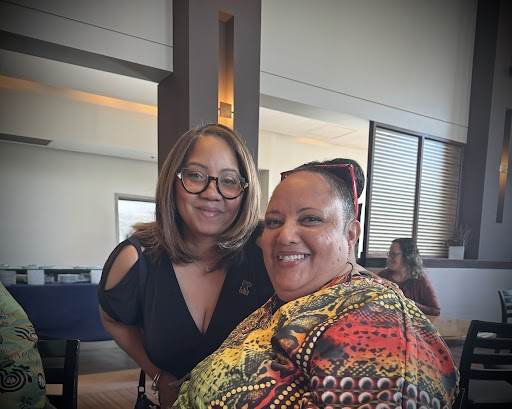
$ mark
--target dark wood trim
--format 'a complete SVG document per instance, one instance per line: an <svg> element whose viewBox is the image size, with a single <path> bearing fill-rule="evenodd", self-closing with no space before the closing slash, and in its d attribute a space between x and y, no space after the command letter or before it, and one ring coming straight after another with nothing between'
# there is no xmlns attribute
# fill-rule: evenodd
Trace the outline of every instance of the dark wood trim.
<svg viewBox="0 0 512 409"><path fill-rule="evenodd" d="M381 123L375 122L376 127L407 134L421 138L424 138L455 145L464 147L466 144L449 139L428 134L399 127Z"/></svg>
<svg viewBox="0 0 512 409"><path fill-rule="evenodd" d="M512 269L512 262L489 261L466 259L462 260L440 259L423 259L424 266L427 268L467 268L490 269ZM368 268L380 268L384 269L386 266L386 258L366 258L364 266Z"/></svg>
<svg viewBox="0 0 512 409"><path fill-rule="evenodd" d="M370 205L372 198L372 192L371 185L372 177L375 140L376 124L374 121L370 121L369 126L369 137L368 150L367 169L366 174L367 178L366 183L365 215L364 222L364 234L362 250L361 254L364 260L367 254L367 248L369 240L369 225L371 216L370 211Z"/></svg>

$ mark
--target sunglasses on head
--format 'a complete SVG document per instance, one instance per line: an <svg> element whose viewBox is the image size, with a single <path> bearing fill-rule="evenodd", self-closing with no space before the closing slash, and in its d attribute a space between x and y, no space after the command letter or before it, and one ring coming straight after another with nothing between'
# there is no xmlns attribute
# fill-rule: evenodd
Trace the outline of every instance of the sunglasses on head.
<svg viewBox="0 0 512 409"><path fill-rule="evenodd" d="M353 195L353 200L356 220L358 216L358 199L354 168L352 164L319 164L301 168L297 168L292 170L286 171L281 173L281 181L285 179L289 175L298 171L316 168L324 169L344 181L349 188L351 188Z"/></svg>

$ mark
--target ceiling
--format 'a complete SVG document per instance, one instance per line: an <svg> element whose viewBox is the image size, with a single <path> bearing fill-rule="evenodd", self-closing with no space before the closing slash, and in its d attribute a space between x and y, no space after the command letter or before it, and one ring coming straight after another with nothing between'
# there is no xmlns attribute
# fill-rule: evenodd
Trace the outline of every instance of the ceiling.
<svg viewBox="0 0 512 409"><path fill-rule="evenodd" d="M27 80L63 89L70 89L150 106L157 106L157 84L152 82L128 77L97 70L1 49L0 54L0 75ZM275 101L268 103L269 99L262 96L262 105L260 109L260 130L272 133L296 137L311 139L353 148L366 150L368 145L369 124L368 120L333 112L329 112L287 101ZM121 151L116 156L124 156ZM112 156L112 152L106 153Z"/></svg>

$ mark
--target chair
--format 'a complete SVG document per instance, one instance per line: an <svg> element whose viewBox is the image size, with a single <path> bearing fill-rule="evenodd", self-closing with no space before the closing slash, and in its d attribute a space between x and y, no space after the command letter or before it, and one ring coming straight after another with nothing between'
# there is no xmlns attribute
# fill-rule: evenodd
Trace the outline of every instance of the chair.
<svg viewBox="0 0 512 409"><path fill-rule="evenodd" d="M460 370L461 378L460 387L464 392L461 408L470 409L512 409L512 352L512 323L497 323L474 320L470 324L461 357Z"/></svg>
<svg viewBox="0 0 512 409"><path fill-rule="evenodd" d="M46 382L46 384L62 384L62 395L47 395L50 402L58 409L77 409L77 403L78 369L80 340L39 340L37 345L42 361Z"/></svg>
<svg viewBox="0 0 512 409"><path fill-rule="evenodd" d="M499 294L501 306L502 316L502 321L503 323L507 323L509 318L512 318L512 290L499 290L498 292Z"/></svg>

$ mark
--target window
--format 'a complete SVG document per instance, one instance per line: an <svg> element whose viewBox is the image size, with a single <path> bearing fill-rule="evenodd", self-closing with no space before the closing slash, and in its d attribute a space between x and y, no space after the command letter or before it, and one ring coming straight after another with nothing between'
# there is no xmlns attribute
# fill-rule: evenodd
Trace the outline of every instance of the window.
<svg viewBox="0 0 512 409"><path fill-rule="evenodd" d="M369 175L369 193L365 251L367 258L378 257L385 257L392 240L399 237L415 237L422 256L445 258L449 252L444 243L452 234L456 226L462 156L462 145L443 141L432 137L399 130L372 123L371 152Z"/></svg>
<svg viewBox="0 0 512 409"><path fill-rule="evenodd" d="M128 238L131 234L133 225L140 222L147 222L155 220L155 204L153 198L122 195L116 194L116 212L117 216L116 220L117 224L117 241L120 242Z"/></svg>

